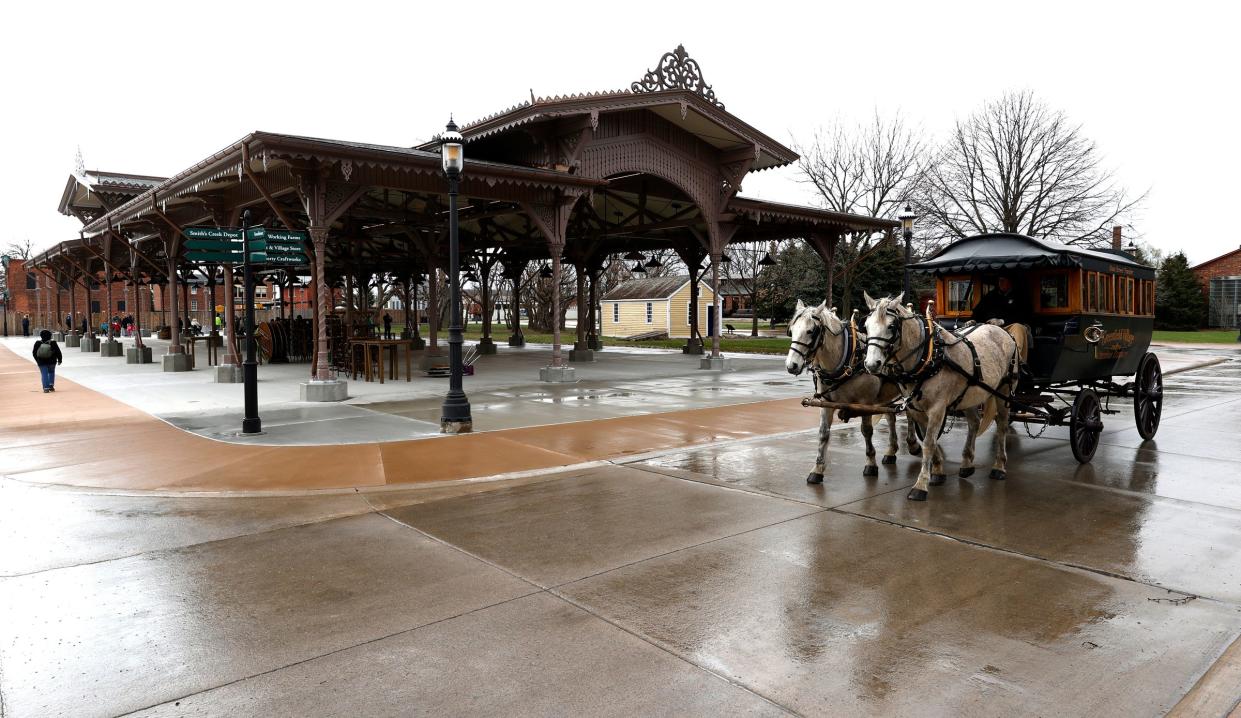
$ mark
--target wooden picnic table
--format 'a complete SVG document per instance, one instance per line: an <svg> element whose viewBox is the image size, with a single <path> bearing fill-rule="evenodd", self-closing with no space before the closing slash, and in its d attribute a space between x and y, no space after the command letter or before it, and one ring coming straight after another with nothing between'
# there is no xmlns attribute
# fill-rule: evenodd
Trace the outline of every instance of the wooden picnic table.
<svg viewBox="0 0 1241 718"><path fill-rule="evenodd" d="M407 382L412 380L411 361L412 341L407 339L356 338L350 341L350 371L354 380L358 378L359 370L357 359L360 348L363 359L361 363L366 382L372 381L372 372L371 351L375 351L378 367L379 382L384 384L385 376L383 364L383 355L386 350L389 356L389 378L396 380L399 376L396 359L397 349L403 346L405 350L405 373Z"/></svg>

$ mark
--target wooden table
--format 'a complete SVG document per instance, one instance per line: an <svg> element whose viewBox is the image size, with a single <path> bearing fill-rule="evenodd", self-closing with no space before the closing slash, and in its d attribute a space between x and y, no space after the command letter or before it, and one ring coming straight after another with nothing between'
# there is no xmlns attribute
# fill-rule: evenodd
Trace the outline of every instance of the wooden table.
<svg viewBox="0 0 1241 718"><path fill-rule="evenodd" d="M207 357L209 366L216 366L219 362L219 350L222 346L224 338L220 335L213 336L209 334L203 335L181 335L183 345L188 344L192 362L196 361L196 347L199 340L207 340Z"/></svg>
<svg viewBox="0 0 1241 718"><path fill-rule="evenodd" d="M389 368L390 378L395 379L399 378L396 360L397 349L403 346L405 350L405 364L406 382L411 381L412 377L411 364L412 342L407 339L393 339L359 338L350 341L350 369L353 380L357 379L359 371L357 364L358 349L362 350L365 381L372 381L371 352L374 348L378 361L378 376L380 383L384 383L383 354L386 349L389 353Z"/></svg>

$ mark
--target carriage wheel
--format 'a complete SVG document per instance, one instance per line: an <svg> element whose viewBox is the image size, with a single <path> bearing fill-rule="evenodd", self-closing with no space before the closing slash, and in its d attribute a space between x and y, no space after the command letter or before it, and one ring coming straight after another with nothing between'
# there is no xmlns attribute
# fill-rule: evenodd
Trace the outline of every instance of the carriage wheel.
<svg viewBox="0 0 1241 718"><path fill-rule="evenodd" d="M1070 443L1073 455L1081 463L1089 463L1096 451L1103 426L1101 416L1101 405L1097 394L1093 389L1085 388L1075 398L1070 419Z"/></svg>
<svg viewBox="0 0 1241 718"><path fill-rule="evenodd" d="M1147 353L1141 360L1135 380L1134 407L1135 424L1140 435L1144 440L1153 439L1159 427L1162 407L1163 390L1161 364L1154 353Z"/></svg>

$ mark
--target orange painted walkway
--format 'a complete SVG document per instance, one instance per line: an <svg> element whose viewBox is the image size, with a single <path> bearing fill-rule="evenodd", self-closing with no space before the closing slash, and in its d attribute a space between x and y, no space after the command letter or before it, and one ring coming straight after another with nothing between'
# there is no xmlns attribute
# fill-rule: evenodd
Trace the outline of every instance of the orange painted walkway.
<svg viewBox="0 0 1241 718"><path fill-rule="evenodd" d="M385 443L306 447L251 446L214 441L179 429L141 411L64 378L58 378L56 393L43 394L35 365L5 349L0 352L0 475L20 481L111 489L199 492L316 490L428 483L550 468L717 441L815 428L819 412L803 408L795 398L730 406Z"/></svg>

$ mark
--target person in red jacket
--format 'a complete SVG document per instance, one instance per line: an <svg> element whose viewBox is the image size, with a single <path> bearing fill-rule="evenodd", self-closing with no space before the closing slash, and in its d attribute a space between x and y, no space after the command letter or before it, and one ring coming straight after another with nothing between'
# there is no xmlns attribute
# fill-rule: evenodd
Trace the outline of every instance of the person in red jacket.
<svg viewBox="0 0 1241 718"><path fill-rule="evenodd" d="M44 393L54 392L55 367L63 362L63 356L57 343L53 341L51 331L43 330L40 334L40 340L35 343L32 354L40 371Z"/></svg>

